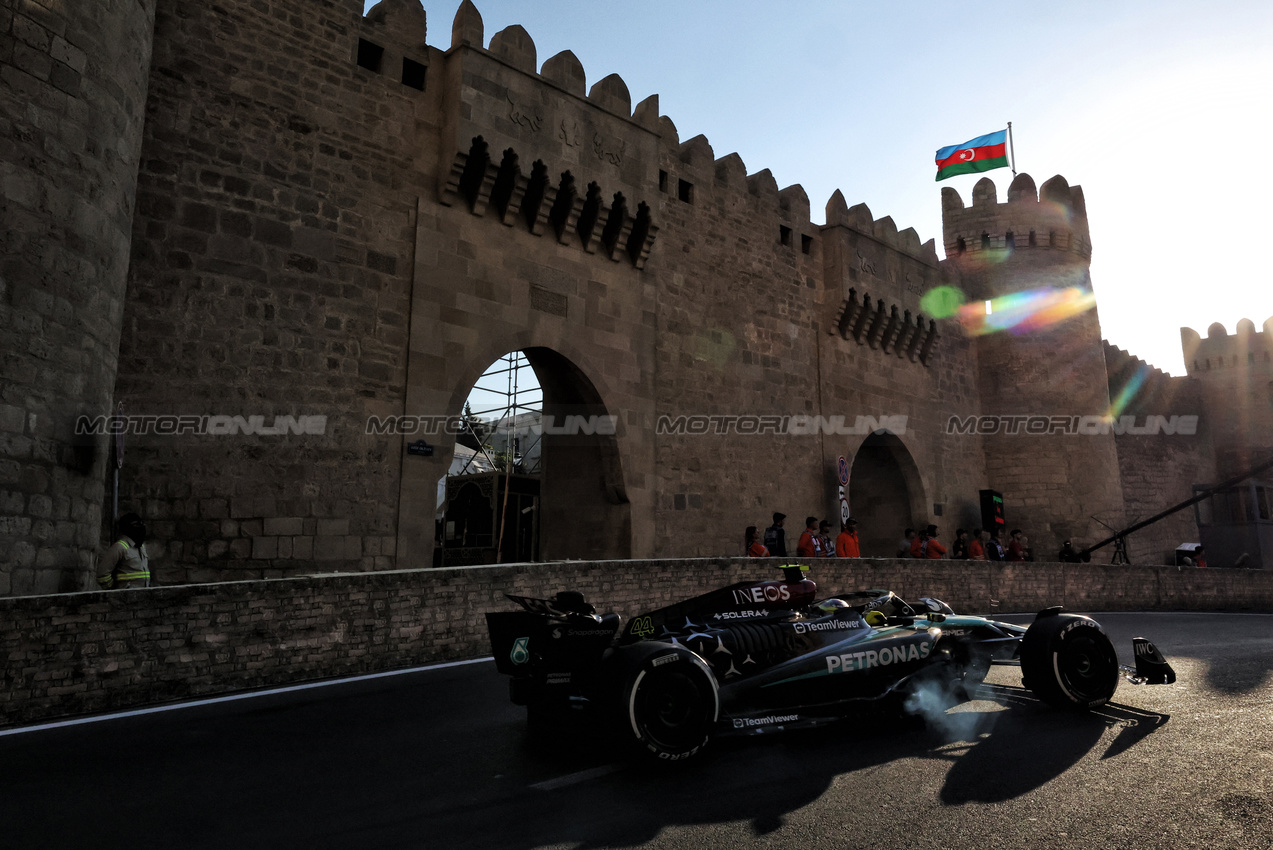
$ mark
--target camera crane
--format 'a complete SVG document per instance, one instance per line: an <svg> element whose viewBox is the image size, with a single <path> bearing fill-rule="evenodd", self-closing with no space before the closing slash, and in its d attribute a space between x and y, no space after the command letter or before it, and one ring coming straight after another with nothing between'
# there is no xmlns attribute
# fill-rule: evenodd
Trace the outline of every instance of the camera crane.
<svg viewBox="0 0 1273 850"><path fill-rule="evenodd" d="M1273 456L1244 472L1210 488L1197 493L1191 498L1169 508L1155 515L1116 532L1111 536L1082 550L1078 554L1080 558L1086 559L1090 557L1091 553L1111 543L1116 543L1116 558L1114 563L1118 563L1117 554L1121 552L1126 559L1126 547L1125 538L1130 534L1208 498L1218 492L1226 490L1273 467Z"/></svg>

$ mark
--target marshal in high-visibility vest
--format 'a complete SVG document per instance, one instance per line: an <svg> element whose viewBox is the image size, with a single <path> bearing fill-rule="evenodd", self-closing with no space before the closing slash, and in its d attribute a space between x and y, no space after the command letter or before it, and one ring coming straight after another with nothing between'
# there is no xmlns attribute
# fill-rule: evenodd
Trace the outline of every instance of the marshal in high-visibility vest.
<svg viewBox="0 0 1273 850"><path fill-rule="evenodd" d="M150 586L150 574L147 554L144 547L147 530L137 513L129 513L120 518L119 525L119 535L99 562L96 577L100 589L120 589Z"/></svg>

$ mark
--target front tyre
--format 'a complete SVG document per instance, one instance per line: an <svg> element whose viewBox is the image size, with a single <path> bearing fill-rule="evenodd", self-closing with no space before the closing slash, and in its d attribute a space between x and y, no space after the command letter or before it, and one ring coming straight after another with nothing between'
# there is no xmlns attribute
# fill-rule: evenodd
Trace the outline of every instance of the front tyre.
<svg viewBox="0 0 1273 850"><path fill-rule="evenodd" d="M690 758L706 745L716 721L719 709L716 682L706 664L695 654L679 646L669 646L668 651L649 655L627 678L623 688L621 705L625 715L625 730L645 753L661 760L675 761Z"/></svg>
<svg viewBox="0 0 1273 850"><path fill-rule="evenodd" d="M1059 609L1048 609L1039 615L1022 638L1020 652L1023 684L1043 700L1056 707L1084 711L1105 705L1111 698L1118 684L1119 672L1117 656L1112 643L1099 624L1085 616L1059 613Z"/></svg>

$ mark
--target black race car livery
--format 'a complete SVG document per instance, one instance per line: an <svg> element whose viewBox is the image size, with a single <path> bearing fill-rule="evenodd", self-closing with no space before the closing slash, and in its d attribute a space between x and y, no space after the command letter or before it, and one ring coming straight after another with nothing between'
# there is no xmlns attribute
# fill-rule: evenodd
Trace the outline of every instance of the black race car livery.
<svg viewBox="0 0 1273 850"><path fill-rule="evenodd" d="M512 702L527 706L531 722L579 708L601 710L641 751L661 759L678 760L696 755L713 735L763 733L836 721L857 705L902 698L922 687L940 687L945 693L966 695L994 664L1020 664L1025 685L1050 704L1086 711L1110 700L1121 674L1134 683L1174 683L1175 673L1152 643L1140 637L1134 640L1136 668L1121 667L1109 638L1094 620L1053 608L1041 611L1030 628L980 617L957 615L940 600L924 598L911 605L888 591L872 590L820 599L804 565L783 566L783 579L739 583L622 621L618 614L598 615L580 593L564 591L549 600L509 595L523 610L486 614L497 669L509 677Z"/></svg>

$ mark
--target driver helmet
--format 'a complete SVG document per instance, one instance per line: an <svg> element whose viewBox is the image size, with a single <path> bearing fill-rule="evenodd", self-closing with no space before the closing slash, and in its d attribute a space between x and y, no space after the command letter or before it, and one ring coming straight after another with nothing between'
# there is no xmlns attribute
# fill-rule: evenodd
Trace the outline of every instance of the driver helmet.
<svg viewBox="0 0 1273 850"><path fill-rule="evenodd" d="M885 625L887 621L887 616L882 612L878 610L872 610L867 612L864 619L871 627L877 627Z"/></svg>
<svg viewBox="0 0 1273 850"><path fill-rule="evenodd" d="M848 609L852 607L848 602L838 598L829 598L816 603L811 607L820 615L831 615L842 609Z"/></svg>

